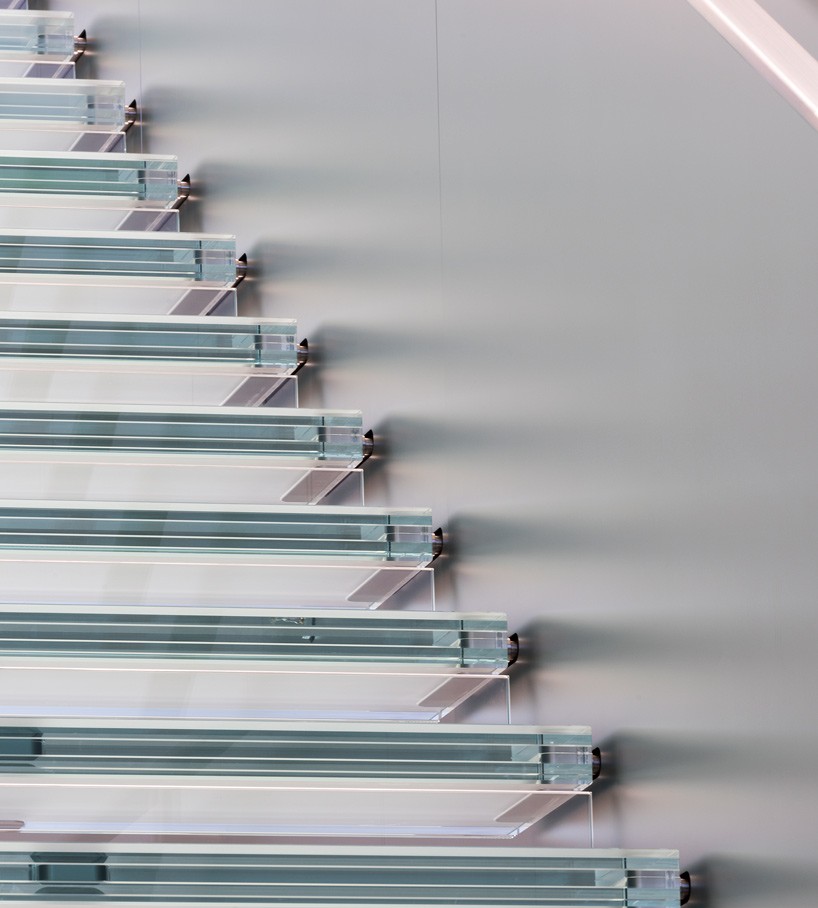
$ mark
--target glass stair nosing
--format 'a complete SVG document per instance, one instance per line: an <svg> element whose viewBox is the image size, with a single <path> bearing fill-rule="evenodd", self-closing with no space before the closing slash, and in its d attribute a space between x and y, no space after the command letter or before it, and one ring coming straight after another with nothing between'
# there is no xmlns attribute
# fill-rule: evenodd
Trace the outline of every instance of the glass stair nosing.
<svg viewBox="0 0 818 908"><path fill-rule="evenodd" d="M296 339L296 321L286 319L220 318L216 316L158 316L138 318L124 315L112 315L102 318L79 313L56 314L0 312L0 367L8 357L25 363L26 359L116 362L181 362L210 366L216 364L247 365L249 376L264 369L292 372L299 366L299 349Z"/></svg>
<svg viewBox="0 0 818 908"><path fill-rule="evenodd" d="M52 452L57 457L64 453L82 452L100 457L107 454L200 455L219 455L225 464L230 457L251 455L257 459L274 458L307 466L334 465L353 467L365 458L361 411L319 410L292 408L215 406L155 407L95 405L0 403L0 453L24 451Z"/></svg>
<svg viewBox="0 0 818 908"><path fill-rule="evenodd" d="M75 197L85 202L122 204L170 207L176 200L178 193L178 162L176 156L118 153L64 152L60 153L0 151L0 202L6 203L9 196L48 200L52 203L58 199L73 205Z"/></svg>
<svg viewBox="0 0 818 908"><path fill-rule="evenodd" d="M35 561L59 553L64 561L71 561L71 555L120 557L133 554L161 560L199 556L211 561L241 564L243 559L299 563L365 565L400 565L421 567L433 561L435 548L429 510L419 509L262 505L168 505L164 503L100 503L51 501L47 507L40 501L0 499L0 554L10 557L17 552L31 552Z"/></svg>
<svg viewBox="0 0 818 908"><path fill-rule="evenodd" d="M456 673L500 673L508 665L508 623L505 615L495 613L357 612L353 610L297 609L232 610L198 609L183 613L165 608L123 609L60 609L23 605L0 607L0 654L7 659L49 660L47 664L69 668L77 659L90 666L100 659L122 661L165 660L171 665L189 662L252 663L269 667L280 663L287 668L313 666L359 672L367 666L390 671L440 672L442 668Z"/></svg>
<svg viewBox="0 0 818 908"><path fill-rule="evenodd" d="M585 726L515 726L415 723L238 721L164 720L53 718L23 716L0 718L0 778L56 776L174 777L174 785L205 784L214 777L240 779L291 780L307 786L331 780L334 784L443 783L446 788L485 786L579 791L592 783L591 730Z"/></svg>
<svg viewBox="0 0 818 908"><path fill-rule="evenodd" d="M74 16L72 12L22 10L0 9L0 58L8 56L27 55L49 58L70 59L75 49L75 35Z"/></svg>
<svg viewBox="0 0 818 908"><path fill-rule="evenodd" d="M120 132L126 127L126 106L123 82L98 80L37 78L22 77L18 78L0 78L0 143L9 150L2 132L6 129L23 128L28 131Z"/></svg>
<svg viewBox="0 0 818 908"><path fill-rule="evenodd" d="M4 846L0 858L0 901L13 903L78 901L118 903L137 899L146 904L226 903L290 906L305 904L318 908L355 904L416 906L420 908L447 908L453 904L491 908L547 908L598 908L604 904L624 908L678 908L680 901L679 855L677 851L576 848L398 846L328 845L133 845L102 842L77 845L54 841Z"/></svg>
<svg viewBox="0 0 818 908"><path fill-rule="evenodd" d="M235 237L230 235L128 231L67 231L58 232L31 229L24 232L9 229L0 231L0 273L15 275L22 274L37 276L87 276L128 281L170 281L230 288L237 280Z"/></svg>

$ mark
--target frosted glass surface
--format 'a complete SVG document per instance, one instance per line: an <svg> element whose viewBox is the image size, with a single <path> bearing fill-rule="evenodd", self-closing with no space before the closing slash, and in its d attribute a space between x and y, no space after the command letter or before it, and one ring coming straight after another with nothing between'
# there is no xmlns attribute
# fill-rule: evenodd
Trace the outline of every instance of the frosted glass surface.
<svg viewBox="0 0 818 908"><path fill-rule="evenodd" d="M408 585L419 608L434 608L433 569L394 563L358 563L346 558L330 559L294 556L284 561L268 556L201 554L187 552L174 555L166 551L140 552L78 551L0 550L0 603L111 605L169 605L186 608L207 606L225 608L291 606L343 608L377 608Z"/></svg>
<svg viewBox="0 0 818 908"><path fill-rule="evenodd" d="M148 405L255 406L269 402L281 406L296 406L298 377L274 368L260 368L189 362L185 363L159 362L98 362L75 360L48 360L4 358L0 355L0 398L10 402L93 404L100 403L115 405L142 404Z"/></svg>
<svg viewBox="0 0 818 908"><path fill-rule="evenodd" d="M288 610L228 614L204 610L182 613L166 611L47 611L22 608L0 612L0 654L7 656L83 658L100 657L195 660L251 660L269 663L344 663L354 667L360 664L441 666L499 671L507 665L507 618L503 615L479 615L411 612L371 613L314 610L303 612Z"/></svg>
<svg viewBox="0 0 818 908"><path fill-rule="evenodd" d="M107 316L112 314L142 316L175 314L200 316L216 312L221 315L231 315L237 312L236 290L228 288L213 288L177 281L167 281L156 278L145 280L104 276L6 274L0 272L0 311L32 312L85 313Z"/></svg>
<svg viewBox="0 0 818 908"><path fill-rule="evenodd" d="M8 125L23 124L29 129L61 129L92 128L110 131L121 130L125 123L124 83L113 81L69 79L5 78L0 80L0 120L6 120Z"/></svg>
<svg viewBox="0 0 818 908"><path fill-rule="evenodd" d="M122 901L134 898L159 903L214 901L291 906L302 904L321 906L357 904L439 906L463 905L580 908L676 908L679 903L679 853L663 850L488 848L321 846L161 846L67 846L55 842L9 847L1 856L3 901L57 900Z"/></svg>
<svg viewBox="0 0 818 908"><path fill-rule="evenodd" d="M0 315L0 357L29 357L45 359L83 359L113 361L178 361L198 363L229 363L292 370L298 365L295 321L266 319L168 316L164 318L127 319L114 316L103 319L72 314L62 317L35 314L8 316Z"/></svg>
<svg viewBox="0 0 818 908"><path fill-rule="evenodd" d="M236 280L235 237L217 235L126 231L97 232L29 230L24 233L4 229L0 234L0 273L39 275L90 275L203 282L230 287Z"/></svg>
<svg viewBox="0 0 818 908"><path fill-rule="evenodd" d="M78 197L97 197L134 201L149 201L171 204L177 196L178 166L175 156L110 153L112 154L71 152L55 154L29 152L20 153L0 151L0 193Z"/></svg>
<svg viewBox="0 0 818 908"><path fill-rule="evenodd" d="M136 718L310 720L365 720L413 722L439 722L457 708L484 723L509 723L508 675L450 666L402 662L295 662L264 659L155 658L95 657L39 657L5 656L0 677L0 714L7 716L58 716L67 721L76 717ZM99 698L102 678L105 685L105 700ZM480 695L474 702L466 703L475 693Z"/></svg>
<svg viewBox="0 0 818 908"><path fill-rule="evenodd" d="M363 472L337 460L335 467L322 466L320 461L306 457L281 458L240 454L124 454L120 452L17 452L0 450L0 498L50 501L58 494L90 502L162 502L166 504L252 505L265 504L313 504L321 501L344 482L344 503L363 506Z"/></svg>

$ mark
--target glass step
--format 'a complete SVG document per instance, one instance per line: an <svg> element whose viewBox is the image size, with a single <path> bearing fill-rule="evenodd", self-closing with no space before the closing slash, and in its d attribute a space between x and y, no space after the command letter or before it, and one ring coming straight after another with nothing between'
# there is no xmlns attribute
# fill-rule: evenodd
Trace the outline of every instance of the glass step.
<svg viewBox="0 0 818 908"><path fill-rule="evenodd" d="M4 665L0 677L0 714L11 716L42 715L72 717L280 719L356 719L390 721L440 721L478 692L479 721L508 724L507 628L504 614L451 614L427 612L363 612L346 609L191 609L187 612L165 608L38 607L18 604L0 612L0 650ZM101 672L105 679L105 699L98 696Z"/></svg>
<svg viewBox="0 0 818 908"><path fill-rule="evenodd" d="M140 319L114 316L103 319L73 313L60 317L40 314L0 315L0 361L9 358L32 358L40 360L86 360L110 362L145 362L243 365L291 372L297 367L299 353L296 338L296 324L293 320L172 316Z"/></svg>
<svg viewBox="0 0 818 908"><path fill-rule="evenodd" d="M190 283L112 277L56 275L4 274L0 272L0 312L83 314L102 316L117 315L144 317L171 315L190 316L218 315L231 316L237 315L237 298L235 289L221 287L216 288Z"/></svg>
<svg viewBox="0 0 818 908"><path fill-rule="evenodd" d="M103 319L76 313L61 316L38 313L0 314L0 399L12 402L151 404L255 406L270 403L285 407L297 401L295 373L307 352L296 343L296 326L293 320L167 316L137 319L131 316L109 316Z"/></svg>
<svg viewBox="0 0 818 908"><path fill-rule="evenodd" d="M212 286L231 287L237 280L235 238L231 236L185 233L148 233L133 231L63 231L29 230L24 233L3 229L0 233L0 273L39 275L87 275L100 277L154 279L170 282L204 282Z"/></svg>
<svg viewBox="0 0 818 908"><path fill-rule="evenodd" d="M6 126L38 130L70 130L111 132L124 129L126 119L124 82L112 81L68 79L0 78L0 121L4 121ZM4 141L0 141L4 148L8 147Z"/></svg>
<svg viewBox="0 0 818 908"><path fill-rule="evenodd" d="M164 206L170 205L176 200L178 192L178 166L176 157L161 155L82 153L78 152L55 154L28 152L29 153L0 152L0 193L23 194L66 197L95 198L135 204L148 203Z"/></svg>
<svg viewBox="0 0 818 908"><path fill-rule="evenodd" d="M296 508L265 506L223 507L215 510L209 506L168 507L161 504L107 505L55 501L45 507L42 502L1 500L0 505L0 551L29 550L40 552L190 554L312 560L339 559L353 564L387 562L423 565L433 560L433 541L430 512L424 509L344 508Z"/></svg>
<svg viewBox="0 0 818 908"><path fill-rule="evenodd" d="M170 610L58 611L27 607L18 611L0 610L0 655L12 657L59 657L72 660L102 657L120 659L161 659L189 661L254 661L268 664L311 664L340 663L353 669L361 665L389 666L396 670L408 666L495 671L505 670L508 662L508 629L506 615L406 612L363 613L339 610L271 610L227 613L211 610L182 613Z"/></svg>
<svg viewBox="0 0 818 908"><path fill-rule="evenodd" d="M6 9L0 12L0 58L7 58L14 55L32 55L68 59L73 55L75 48L75 29L73 12L15 11Z"/></svg>
<svg viewBox="0 0 818 908"><path fill-rule="evenodd" d="M205 503L213 505L310 504L322 499L350 475L364 458L367 439L363 436L360 412L261 407L167 407L151 409L131 407L112 410L99 405L84 407L26 404L0 406L0 497L50 500L56 495L96 502L122 502ZM361 504L362 488L359 475L357 500Z"/></svg>
<svg viewBox="0 0 818 908"><path fill-rule="evenodd" d="M205 903L328 906L369 905L378 906L463 906L554 908L678 908L680 901L679 857L677 851L661 850L383 846L327 845L229 846L213 844L130 845L126 843L68 844L59 841L4 845L0 858L0 900L11 903L80 901L113 903L138 901L150 904Z"/></svg>
<svg viewBox="0 0 818 908"><path fill-rule="evenodd" d="M194 720L73 720L21 717L0 722L0 784L3 790L3 812L33 834L122 832L153 835L218 831L224 835L323 835L330 834L513 837L574 797L587 807L593 767L589 728L580 726L556 728L408 723L210 721Z"/></svg>

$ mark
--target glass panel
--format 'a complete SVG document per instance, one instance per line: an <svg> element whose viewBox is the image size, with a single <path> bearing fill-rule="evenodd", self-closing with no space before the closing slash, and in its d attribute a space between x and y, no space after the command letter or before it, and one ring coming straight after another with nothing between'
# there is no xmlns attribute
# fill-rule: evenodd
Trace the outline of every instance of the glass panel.
<svg viewBox="0 0 818 908"><path fill-rule="evenodd" d="M440 666L499 671L507 666L507 618L501 614L389 613L362 613L338 610L223 612L200 610L189 613L166 611L48 611L30 609L0 612L0 654L8 656L91 658L104 657L149 659L246 660L280 663L326 663Z"/></svg>
<svg viewBox="0 0 818 908"><path fill-rule="evenodd" d="M225 363L269 367L290 371L297 366L296 324L292 320L171 316L151 319L130 319L113 316L101 319L78 315L59 317L34 314L13 316L0 314L0 357L26 357L72 359L159 361L191 361L197 363Z"/></svg>
<svg viewBox="0 0 818 908"><path fill-rule="evenodd" d="M0 603L71 604L109 607L113 605L235 608L278 607L376 608L396 597L407 597L413 608L434 609L433 569L393 563L365 564L339 559L331 563L319 557L290 558L286 562L267 556L197 554L192 552L174 555L169 552L129 553L94 550L50 553L43 550L0 550Z"/></svg>
<svg viewBox="0 0 818 908"><path fill-rule="evenodd" d="M168 508L157 505L96 506L80 502L55 502L48 508L37 502L0 500L0 550L19 550L97 552L210 553L217 555L253 555L269 558L349 559L352 563L388 561L424 565L433 559L433 542L430 512L423 509L394 510L379 508L326 508L250 507L214 509L208 506Z"/></svg>
<svg viewBox="0 0 818 908"><path fill-rule="evenodd" d="M85 275L150 278L203 282L230 287L236 280L235 237L203 234L147 233L133 231L52 233L48 231L32 230L22 233L5 230L0 232L0 272L11 273Z"/></svg>
<svg viewBox="0 0 818 908"><path fill-rule="evenodd" d="M62 719L27 718L21 719L4 718L0 727L0 774L103 774L117 776L171 775L188 778L208 776L305 780L346 779L364 782L379 780L467 783L471 788L475 781L528 783L533 787L548 785L570 789L586 788L592 781L591 729L581 726L547 727L362 723L200 722L76 719L65 725Z"/></svg>
<svg viewBox="0 0 818 908"><path fill-rule="evenodd" d="M4 274L0 271L0 311L75 313L91 313L107 317L112 314L139 316L165 315L170 314L200 316L214 314L235 315L237 311L236 291L229 288L212 288L176 281L172 283L153 278L148 281L110 276L100 277L65 275Z"/></svg>
<svg viewBox="0 0 818 908"><path fill-rule="evenodd" d="M178 175L177 159L172 156L67 152L61 154L0 152L0 192L42 194L64 196L99 197L170 204L176 199Z"/></svg>
<svg viewBox="0 0 818 908"><path fill-rule="evenodd" d="M679 852L663 850L401 847L371 846L311 846L139 845L74 845L40 842L7 846L0 856L0 898L4 901L127 901L199 903L205 901L255 904L333 906L340 905L477 906L518 906L574 908L679 908Z"/></svg>
<svg viewBox="0 0 818 908"><path fill-rule="evenodd" d="M121 130L125 124L124 82L70 79L0 78L0 119L40 129L74 129L78 127L100 129L104 131Z"/></svg>
<svg viewBox="0 0 818 908"><path fill-rule="evenodd" d="M209 658L207 653L176 658L169 647L165 658L122 655L96 656L4 656L0 682L0 713L11 716L138 718L324 720L440 721L458 707L460 716L476 714L481 723L510 723L508 675L451 666L404 661L342 662L277 661L264 655ZM100 683L104 678L105 698L100 698Z"/></svg>
<svg viewBox="0 0 818 908"><path fill-rule="evenodd" d="M74 53L74 37L75 33L73 12L2 11L0 15L0 56L6 56L10 53L49 55L69 57Z"/></svg>

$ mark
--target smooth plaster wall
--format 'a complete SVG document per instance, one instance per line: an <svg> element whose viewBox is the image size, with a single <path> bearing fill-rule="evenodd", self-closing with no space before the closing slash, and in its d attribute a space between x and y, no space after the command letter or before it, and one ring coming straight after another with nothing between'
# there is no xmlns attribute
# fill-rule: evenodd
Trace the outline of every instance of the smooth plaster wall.
<svg viewBox="0 0 818 908"><path fill-rule="evenodd" d="M369 469L368 502L431 506L450 534L450 553L437 569L440 607L464 610L508 609L525 653L512 684L515 721L591 724L614 764L596 797L597 845L680 848L684 865L704 869L710 906L805 908L814 904L816 821L816 600L818 524L816 392L818 136L681 0L245 0L229 5L209 0L53 0L51 8L74 8L95 43L97 75L124 79L145 108L144 150L179 154L200 195L185 213L187 228L236 233L254 263L251 283L241 292L244 311L298 317L317 362L304 383L305 403L362 408L381 439L380 458ZM816 4L768 0L766 5L813 27Z"/></svg>

